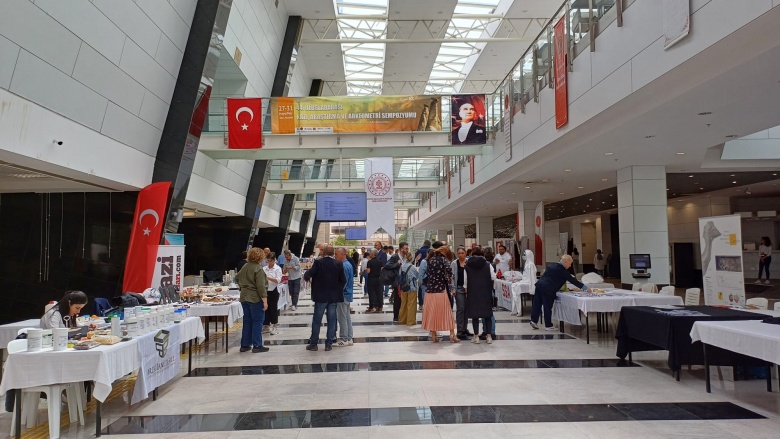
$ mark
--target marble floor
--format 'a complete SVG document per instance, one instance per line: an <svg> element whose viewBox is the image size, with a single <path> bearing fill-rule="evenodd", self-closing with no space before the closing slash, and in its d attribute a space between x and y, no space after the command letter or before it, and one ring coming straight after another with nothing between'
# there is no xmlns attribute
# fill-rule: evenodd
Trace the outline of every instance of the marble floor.
<svg viewBox="0 0 780 439"><path fill-rule="evenodd" d="M713 368L713 393L705 393L703 367L683 368L681 381L675 381L666 365L666 352L635 352L632 366L615 357L614 327L610 333L598 333L592 318L591 343L585 344L583 328L566 324L566 334L531 330L527 315L518 318L505 311L496 312L498 339L491 344L432 342L421 328L393 325L391 314L353 314L355 345L348 347L334 347L332 351L307 352L303 346L310 333L311 303L305 295L296 312L284 312L280 318L281 334L264 337L269 353L239 353L240 323L231 328L228 338L229 350L226 354L222 333L213 330L210 340L194 352L192 376L186 376L186 360L180 378L160 388L158 398L130 406L133 377L115 382L114 391L102 409L103 435L112 438L385 438L458 438L462 437L515 438L776 438L780 433L780 385L768 394L765 380L757 379L733 382L731 368ZM64 415L61 438L84 438L96 435L94 403L87 413L87 426L69 425ZM23 438L47 437L48 427L43 425L24 431ZM0 414L0 438L10 431L11 413ZM358 294L352 308L364 312L367 300ZM43 404L40 418L46 418Z"/></svg>

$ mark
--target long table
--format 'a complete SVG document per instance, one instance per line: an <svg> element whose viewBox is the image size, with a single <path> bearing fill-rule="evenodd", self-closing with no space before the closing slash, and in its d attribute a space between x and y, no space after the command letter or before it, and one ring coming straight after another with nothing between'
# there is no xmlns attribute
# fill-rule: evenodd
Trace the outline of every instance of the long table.
<svg viewBox="0 0 780 439"><path fill-rule="evenodd" d="M586 337L587 343L589 343L589 313L605 313L620 312L624 307L630 306L674 305L683 306L683 298L676 296L664 296L653 293L645 293L619 289L612 289L602 294L595 293L559 292L557 296L554 312L563 333L563 322L578 326L582 324L580 312L585 315Z"/></svg>
<svg viewBox="0 0 780 439"><path fill-rule="evenodd" d="M16 437L19 438L21 433L21 389L38 386L78 382L93 381L95 385L92 394L97 402L97 415L96 436L100 436L101 424L100 412L101 403L105 401L112 389L113 382L138 369L141 365L138 344L139 339L146 337L154 337L154 331L125 342L101 346L85 351L78 351L74 349L55 351L49 348L36 352L20 352L9 355L5 367L5 372L0 383L0 393L4 393L11 389L16 389ZM202 341L205 337L203 327L199 318L190 317L177 324L180 329L180 340L189 342L188 375L192 369L192 340L197 339Z"/></svg>
<svg viewBox="0 0 780 439"><path fill-rule="evenodd" d="M188 315L196 317L205 317L206 322L205 329L205 336L207 340L209 336L209 321L212 317L216 317L215 326L215 332L219 321L223 321L223 330L225 330L224 340L225 342L225 352L228 353L228 332L226 327L232 324L243 317L243 308L239 301L232 302L213 305L209 304L191 305L188 310Z"/></svg>
<svg viewBox="0 0 780 439"><path fill-rule="evenodd" d="M627 358L632 361L631 352L658 350L665 350L669 351L667 364L679 381L681 365L704 365L704 358L701 344L693 342L690 335L694 322L706 321L762 320L766 315L725 308L706 306L685 306L682 310L700 313L702 315L676 315L672 311L643 306L625 307L621 312L616 333L618 344L616 354L619 358ZM732 365L735 360L734 355L724 351L711 358L715 363L722 365Z"/></svg>
<svg viewBox="0 0 780 439"><path fill-rule="evenodd" d="M756 320L746 321L698 321L693 324L690 334L692 342L702 342L706 381L706 393L711 393L709 364L712 353L711 346L723 349L749 357L763 360L771 364L777 364L780 373L780 325L766 323ZM767 373L767 390L771 392L771 373ZM733 364L737 366L741 364Z"/></svg>
<svg viewBox="0 0 780 439"><path fill-rule="evenodd" d="M500 279L496 279L494 282L494 288L496 292L498 306L511 311L514 309L513 303L516 297L520 297L524 294L530 295L531 291L531 287L529 283L520 281L516 282L512 282ZM520 309L520 314L522 317L522 304L516 308Z"/></svg>

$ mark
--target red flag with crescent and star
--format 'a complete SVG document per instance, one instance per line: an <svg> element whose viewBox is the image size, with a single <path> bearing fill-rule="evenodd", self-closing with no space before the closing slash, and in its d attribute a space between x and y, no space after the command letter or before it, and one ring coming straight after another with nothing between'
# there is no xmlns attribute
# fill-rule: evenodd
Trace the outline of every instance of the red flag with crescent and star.
<svg viewBox="0 0 780 439"><path fill-rule="evenodd" d="M262 125L261 127L262 113L261 98L227 98L227 105L228 131L228 149L256 149L262 147Z"/></svg>
<svg viewBox="0 0 780 439"><path fill-rule="evenodd" d="M131 232L123 280L123 292L130 292L141 293L151 285L155 262L164 226L170 187L171 182L159 182L147 186L139 192Z"/></svg>

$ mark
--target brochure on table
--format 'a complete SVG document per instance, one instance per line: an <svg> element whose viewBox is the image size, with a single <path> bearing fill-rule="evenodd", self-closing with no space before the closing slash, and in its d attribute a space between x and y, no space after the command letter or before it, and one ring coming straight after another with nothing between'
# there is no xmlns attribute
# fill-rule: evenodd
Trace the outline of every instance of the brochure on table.
<svg viewBox="0 0 780 439"><path fill-rule="evenodd" d="M745 291L742 254L741 219L740 215L726 215L728 216L707 217L699 219L699 226L701 257L705 305L745 305Z"/></svg>

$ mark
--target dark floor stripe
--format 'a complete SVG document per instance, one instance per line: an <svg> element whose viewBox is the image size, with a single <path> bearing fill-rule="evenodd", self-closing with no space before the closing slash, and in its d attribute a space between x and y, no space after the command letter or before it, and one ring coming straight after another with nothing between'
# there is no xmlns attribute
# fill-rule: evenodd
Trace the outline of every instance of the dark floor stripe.
<svg viewBox="0 0 780 439"><path fill-rule="evenodd" d="M441 370L464 369L515 369L538 368L571 368L638 367L640 365L615 358L616 359L579 359L557 360L464 360L442 361L416 361L339 363L242 366L214 367L203 367L197 368L192 371L191 377L236 376L241 375L264 375L337 372L378 371L411 370Z"/></svg>
<svg viewBox="0 0 780 439"><path fill-rule="evenodd" d="M188 415L171 415L132 417L122 417L104 429L103 434L147 434L255 430L270 430L300 428L360 427L386 425L426 425L492 423L570 422L613 421L758 419L764 419L764 416L729 402L691 402L685 403L568 404L560 405L447 406L426 406L410 407L335 409Z"/></svg>
<svg viewBox="0 0 780 439"><path fill-rule="evenodd" d="M353 321L351 325L356 326L391 326L398 325L398 323L390 321L368 322L357 322ZM292 323L288 324L279 324L279 328L292 328L311 327L311 323ZM496 323L526 323L530 322L530 319L515 319L511 320L496 320ZM324 322L321 326L326 327L328 323ZM421 321L417 321L417 324L421 324Z"/></svg>
<svg viewBox="0 0 780 439"><path fill-rule="evenodd" d="M399 342L431 341L429 336L388 336L386 337L376 336L374 337L357 337L353 338L353 343ZM512 340L550 340L573 339L576 338L566 334L549 334L542 333L538 334L508 335L498 335L495 341ZM301 345L308 344L308 339L268 340L263 341L265 346L294 345ZM449 336L440 336L441 343L449 343ZM321 338L319 344L324 344L324 339ZM462 343L469 343L469 340L463 340Z"/></svg>

